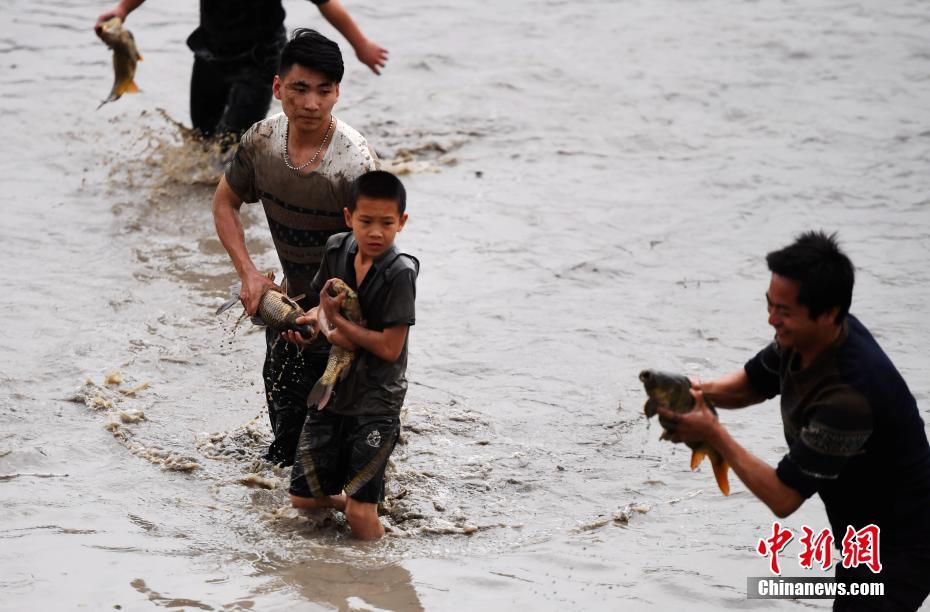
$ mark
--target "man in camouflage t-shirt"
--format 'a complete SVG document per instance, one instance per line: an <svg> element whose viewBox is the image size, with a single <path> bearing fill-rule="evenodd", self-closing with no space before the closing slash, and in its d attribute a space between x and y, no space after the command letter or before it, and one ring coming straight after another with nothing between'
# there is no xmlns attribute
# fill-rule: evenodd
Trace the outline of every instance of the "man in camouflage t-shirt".
<svg viewBox="0 0 930 612"><path fill-rule="evenodd" d="M243 202L262 202L291 297L305 294L319 266L328 237L345 229L343 214L350 183L364 172L377 168L378 160L365 139L355 130L332 115L344 69L338 45L312 30L298 30L283 49L272 91L282 103L283 112L256 123L244 135L214 197L213 211L217 232L242 281L241 299L249 314L255 314L262 295L273 283L256 269L247 251L239 211ZM266 457L277 463L291 465L306 411L306 396L324 369L328 351L326 343L303 352L268 330L265 366L263 372L274 439Z"/></svg>

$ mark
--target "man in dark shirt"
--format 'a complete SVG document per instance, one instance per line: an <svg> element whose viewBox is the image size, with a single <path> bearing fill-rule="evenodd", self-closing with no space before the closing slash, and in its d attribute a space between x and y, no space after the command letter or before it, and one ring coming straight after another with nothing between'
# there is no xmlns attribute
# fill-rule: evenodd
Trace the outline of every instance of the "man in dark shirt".
<svg viewBox="0 0 930 612"><path fill-rule="evenodd" d="M282 0L200 0L200 25L186 41L195 56L191 79L190 110L193 128L206 137L239 136L254 123L265 118L272 98L272 82L276 73L278 57L286 41ZM365 37L339 0L311 0L331 25L351 44L359 60L378 75L386 63L387 51ZM115 7L99 16L95 28L99 28L108 18L117 17L123 20L146 0L121 0Z"/></svg>
<svg viewBox="0 0 930 612"><path fill-rule="evenodd" d="M404 185L392 174L376 170L360 176L353 185L353 196L344 213L352 232L335 235L328 240L321 265L310 287L310 294L318 296L320 304L297 322L319 327L321 319L331 327L323 330L331 343L356 352L346 379L336 385L335 396L321 411L311 407L306 418L293 467L290 491L293 505L300 508L333 508L344 510L353 534L360 539L378 539L384 532L377 515L377 505L384 497L384 470L400 431L399 415L407 389L406 373L408 329L415 323L415 285L420 263L412 256L399 252L393 241L406 222ZM341 316L339 308L346 294L331 298L327 290L337 277L358 293L365 328ZM289 331L283 337L302 345L306 344L302 337ZM317 316L321 309L326 317Z"/></svg>
<svg viewBox="0 0 930 612"><path fill-rule="evenodd" d="M800 236L794 244L766 256L772 276L767 294L769 322L775 330L775 341L746 363L744 369L708 382L695 382L696 410L682 415L662 408L659 413L672 423L671 439L675 442L705 441L719 450L746 486L781 518L790 515L808 498L817 492L823 500L837 546L851 525L856 531L873 524L881 530L878 545L882 571L874 576L868 567L845 568L837 564L837 578L846 581L885 583L884 598L836 599L833 609L915 610L930 592L930 445L916 403L899 373L861 321L849 314L855 273L849 259L839 250L834 237L811 231ZM780 395L784 433L790 451L774 469L741 447L706 407L703 397L710 398L718 407L739 408Z"/></svg>

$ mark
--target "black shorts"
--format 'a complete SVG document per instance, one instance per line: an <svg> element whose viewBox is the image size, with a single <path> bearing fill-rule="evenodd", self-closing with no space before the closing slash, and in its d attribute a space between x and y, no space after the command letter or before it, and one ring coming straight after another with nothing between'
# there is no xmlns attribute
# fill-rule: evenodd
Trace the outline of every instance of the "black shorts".
<svg viewBox="0 0 930 612"><path fill-rule="evenodd" d="M343 491L354 500L367 503L377 503L384 500L384 471L400 433L399 416L350 416L337 414L329 411L309 410L300 438L293 468L289 492L295 496L313 498L339 494Z"/></svg>

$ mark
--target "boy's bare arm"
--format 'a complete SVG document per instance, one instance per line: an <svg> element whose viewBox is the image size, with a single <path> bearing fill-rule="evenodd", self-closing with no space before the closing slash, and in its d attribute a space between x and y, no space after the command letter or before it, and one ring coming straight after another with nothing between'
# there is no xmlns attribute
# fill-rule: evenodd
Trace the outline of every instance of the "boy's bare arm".
<svg viewBox="0 0 930 612"><path fill-rule="evenodd" d="M361 347L385 361L393 362L398 359L403 349L408 329L407 325L387 328L380 332L368 329L354 323L339 314L332 322L335 327L335 334L330 334L330 339L333 343L342 345L340 340L344 339L351 343L347 348Z"/></svg>

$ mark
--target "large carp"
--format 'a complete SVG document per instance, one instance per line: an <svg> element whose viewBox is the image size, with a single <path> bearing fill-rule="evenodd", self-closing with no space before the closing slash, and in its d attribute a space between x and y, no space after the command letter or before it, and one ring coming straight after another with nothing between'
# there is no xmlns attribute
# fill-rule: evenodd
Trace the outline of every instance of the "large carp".
<svg viewBox="0 0 930 612"><path fill-rule="evenodd" d="M311 325L307 324L300 325L295 322L297 318L306 314L298 303L276 287L271 287L266 290L261 299L255 316L251 318L253 323L266 326L279 333L290 330L298 333L308 340L313 337L314 331ZM216 310L217 316L240 301L241 282L232 287L232 296ZM274 276L270 274L272 281ZM301 299L301 295L295 299Z"/></svg>
<svg viewBox="0 0 930 612"><path fill-rule="evenodd" d="M295 322L297 318L306 314L297 302L280 291L270 287L265 293L260 301L257 313L258 323L262 323L279 333L290 330L298 333L308 340L313 336L313 328L308 324L299 325Z"/></svg>
<svg viewBox="0 0 930 612"><path fill-rule="evenodd" d="M122 27L122 20L118 17L113 17L104 23L95 30L98 36L113 52L114 82L109 97L99 104L98 109L105 104L119 99L124 93L136 93L140 90L134 81L137 62L143 59L136 47L133 35L130 31Z"/></svg>
<svg viewBox="0 0 930 612"><path fill-rule="evenodd" d="M653 370L643 370L638 377L644 386L648 399L643 409L648 419L657 414L658 408L663 407L679 413L691 412L695 405L694 398L691 394L691 381L686 376ZM717 483L724 495L728 495L730 490L727 475L729 465L718 450L705 443L687 443L692 450L691 470L696 469L706 455L710 459ZM661 439L668 439L670 431L674 429L674 424L666 421L660 415L659 420L664 429ZM705 398L708 407L716 416L716 408Z"/></svg>
<svg viewBox="0 0 930 612"><path fill-rule="evenodd" d="M334 344L331 348L326 368L322 376L316 383L307 398L308 407L316 405L321 411L329 401L336 382L347 375L352 362L355 356L355 351L346 349ZM349 286L339 279L334 279L328 290L330 296L335 298L341 293L347 294L340 307L341 314L347 319L357 324L362 324L362 314L358 296ZM320 327L324 334L328 333L329 325L324 316L323 309L318 309L319 315Z"/></svg>

